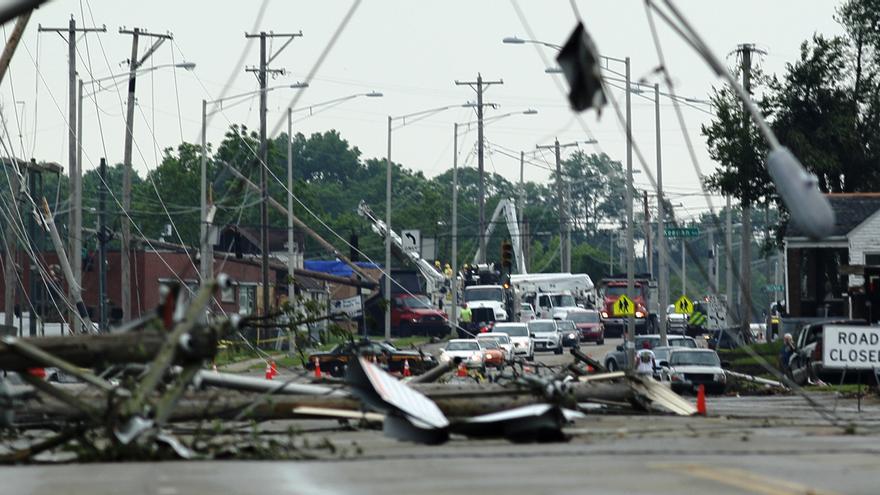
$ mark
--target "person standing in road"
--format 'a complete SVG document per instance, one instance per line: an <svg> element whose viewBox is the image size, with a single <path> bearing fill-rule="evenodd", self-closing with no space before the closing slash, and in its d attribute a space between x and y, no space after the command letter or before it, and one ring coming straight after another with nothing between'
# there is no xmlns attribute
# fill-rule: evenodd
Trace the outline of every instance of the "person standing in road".
<svg viewBox="0 0 880 495"><path fill-rule="evenodd" d="M787 376L790 376L790 361L791 357L795 352L795 347L793 343L792 335L789 333L785 333L783 339L783 345L780 352L779 363L780 370Z"/></svg>
<svg viewBox="0 0 880 495"><path fill-rule="evenodd" d="M459 324L466 332L471 333L472 331L472 312L466 303L462 303L460 312L459 317ZM459 331L460 337L463 332ZM462 337L467 337L470 335L465 335Z"/></svg>

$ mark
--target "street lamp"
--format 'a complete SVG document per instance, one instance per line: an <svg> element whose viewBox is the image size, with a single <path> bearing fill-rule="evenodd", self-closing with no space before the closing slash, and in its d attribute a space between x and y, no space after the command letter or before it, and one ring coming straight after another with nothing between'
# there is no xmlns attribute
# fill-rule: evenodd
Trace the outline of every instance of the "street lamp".
<svg viewBox="0 0 880 495"><path fill-rule="evenodd" d="M228 96L210 101L202 99L200 179L200 205L201 217L200 240L201 244L200 257L200 275L203 283L213 278L213 246L208 237L208 226L213 222L213 212L209 211L207 195L207 154L206 131L208 114L207 109L208 104L216 105L226 101L261 93L266 93L278 89L300 89L308 87L308 83L297 82L293 84L279 85ZM221 110L213 110L213 114ZM263 289L269 291L268 286ZM266 251L266 245L262 249ZM265 224L262 228L266 228Z"/></svg>
<svg viewBox="0 0 880 495"><path fill-rule="evenodd" d="M454 327L457 327L458 321L458 295L457 278L458 274L457 257L457 240L458 236L457 221L457 206L458 184L457 170L458 152L458 129L460 125L469 126L479 121L471 121L463 123L454 123L453 169L452 215L452 241L451 266L453 274L451 282L452 300L452 309L450 316ZM534 109L529 109L519 112L511 112L493 117L484 121L494 121L514 115L534 115L539 112Z"/></svg>
<svg viewBox="0 0 880 495"><path fill-rule="evenodd" d="M454 108L466 108L476 106L473 104L449 105L411 113L404 115L387 117L387 147L386 170L386 206L385 225L386 229L385 250L385 297L386 301L384 333L386 339L390 339L391 319L391 245L392 241L391 230L391 212L392 172L391 157L392 135L392 123L398 120L402 121L401 127L407 125L406 119L417 117L425 118L431 115Z"/></svg>
<svg viewBox="0 0 880 495"><path fill-rule="evenodd" d="M128 72L111 75L86 81L78 79L78 106L76 142L77 153L75 163L75 170L70 176L71 212L69 225L70 235L69 247L70 253L70 262L75 280L81 281L82 273L82 241L82 148L83 116L82 105L84 96L83 91L85 85L99 84L98 89L86 96L93 96L107 88L101 87L99 82L131 77L135 74L146 73L165 68L178 68L188 70L193 70L197 64L190 62L174 64L164 64ZM106 272L102 270L99 282L99 305L101 317L98 328L102 331L106 330L106 323L103 317L106 313ZM127 266L128 246L124 246L122 255L125 259L122 265ZM80 319L74 319L74 331L79 332ZM100 266L104 268L105 260L99 259ZM127 226L129 221L125 220L122 225ZM102 184L102 189L107 184Z"/></svg>
<svg viewBox="0 0 880 495"><path fill-rule="evenodd" d="M294 279L294 272L296 267L294 247L295 247L293 215L293 147L292 124L292 114L306 109L310 110L309 116L314 114L310 111L316 107L322 107L339 103L363 96L370 98L382 97L383 93L375 91L364 93L359 93L314 104L299 109L287 108L288 119L287 176L287 209L288 251L288 300L292 305L295 292ZM360 288L358 290L360 294Z"/></svg>

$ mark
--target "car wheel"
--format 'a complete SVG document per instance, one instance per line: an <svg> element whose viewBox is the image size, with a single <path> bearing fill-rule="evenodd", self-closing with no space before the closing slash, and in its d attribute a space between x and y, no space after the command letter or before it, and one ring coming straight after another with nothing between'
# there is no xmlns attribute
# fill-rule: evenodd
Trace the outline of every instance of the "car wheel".
<svg viewBox="0 0 880 495"><path fill-rule="evenodd" d="M606 368L609 372L613 372L618 370L618 366L614 360L609 360L606 364Z"/></svg>
<svg viewBox="0 0 880 495"><path fill-rule="evenodd" d="M597 345L604 345L604 338L600 338L602 339L597 340Z"/></svg>
<svg viewBox="0 0 880 495"><path fill-rule="evenodd" d="M526 357L526 360L532 362L534 361L534 352Z"/></svg>
<svg viewBox="0 0 880 495"><path fill-rule="evenodd" d="M554 350L554 354L559 355L563 353L563 346L560 346Z"/></svg>

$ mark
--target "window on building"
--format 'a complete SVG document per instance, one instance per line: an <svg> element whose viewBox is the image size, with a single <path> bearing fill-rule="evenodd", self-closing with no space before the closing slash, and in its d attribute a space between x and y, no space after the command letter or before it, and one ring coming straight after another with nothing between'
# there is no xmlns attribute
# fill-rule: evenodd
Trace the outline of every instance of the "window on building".
<svg viewBox="0 0 880 495"><path fill-rule="evenodd" d="M221 291L221 303L235 303L235 285L230 285L225 287Z"/></svg>
<svg viewBox="0 0 880 495"><path fill-rule="evenodd" d="M870 266L880 266L880 253L865 253L865 265Z"/></svg>
<svg viewBox="0 0 880 495"><path fill-rule="evenodd" d="M249 315L254 313L256 309L256 286L252 285L239 285L239 313L243 315Z"/></svg>

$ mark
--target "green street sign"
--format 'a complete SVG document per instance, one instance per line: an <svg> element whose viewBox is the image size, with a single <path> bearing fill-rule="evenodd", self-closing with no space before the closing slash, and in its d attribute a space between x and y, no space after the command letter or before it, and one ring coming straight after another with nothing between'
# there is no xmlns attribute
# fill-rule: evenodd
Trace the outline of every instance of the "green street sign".
<svg viewBox="0 0 880 495"><path fill-rule="evenodd" d="M783 292L785 287L781 284L769 284L764 287L764 291L767 292Z"/></svg>
<svg viewBox="0 0 880 495"><path fill-rule="evenodd" d="M689 238L698 237L700 233L699 228L695 227L685 227L683 228L665 228L664 230L666 237L671 239L684 238Z"/></svg>

